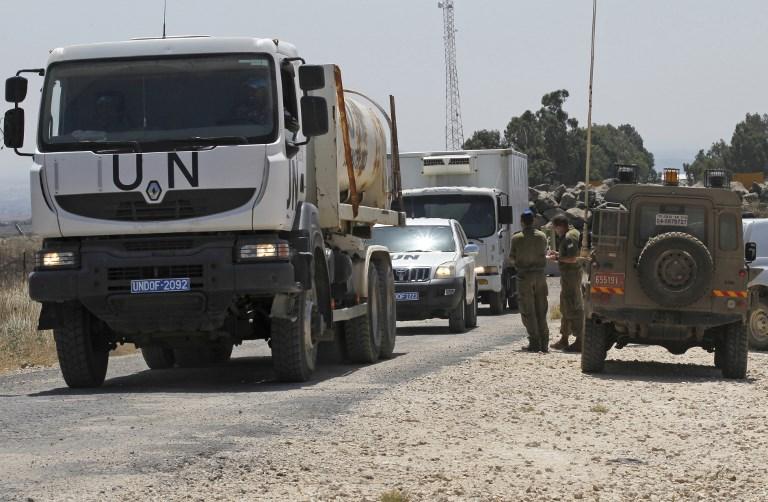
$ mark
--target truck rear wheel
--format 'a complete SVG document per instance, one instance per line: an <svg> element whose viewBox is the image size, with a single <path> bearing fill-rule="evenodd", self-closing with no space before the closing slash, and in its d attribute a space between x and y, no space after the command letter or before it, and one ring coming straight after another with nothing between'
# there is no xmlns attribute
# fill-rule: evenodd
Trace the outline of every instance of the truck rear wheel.
<svg viewBox="0 0 768 502"><path fill-rule="evenodd" d="M61 372L66 384L71 388L89 388L101 386L104 382L108 365L109 346L103 332L98 329L101 323L84 308L79 305L75 307L62 309L62 325L54 330L54 335Z"/></svg>
<svg viewBox="0 0 768 502"><path fill-rule="evenodd" d="M368 290L367 315L351 319L345 323L345 338L348 357L352 363L375 363L379 358L381 352L383 330L380 325L386 319L386 315L379 272L373 261L368 268Z"/></svg>
<svg viewBox="0 0 768 502"><path fill-rule="evenodd" d="M494 315L500 315L504 314L507 301L507 292L502 281L502 289L498 292L490 292L488 295L491 313Z"/></svg>
<svg viewBox="0 0 768 502"><path fill-rule="evenodd" d="M720 363L723 376L729 379L742 379L746 378L748 359L748 342L746 326L741 323L734 323L722 329L721 339L719 344L715 347L716 352L721 351Z"/></svg>
<svg viewBox="0 0 768 502"><path fill-rule="evenodd" d="M584 337L582 342L581 361L581 368L583 373L599 373L603 372L607 353L607 330L605 324L599 324L591 319L587 319L585 325Z"/></svg>
<svg viewBox="0 0 768 502"><path fill-rule="evenodd" d="M174 350L159 346L141 347L142 356L150 370L155 370L172 368L175 363Z"/></svg>
<svg viewBox="0 0 768 502"><path fill-rule="evenodd" d="M380 260L375 263L380 285L383 302L386 311L384 315L381 327L383 331L381 339L380 356L381 359L389 359L393 357L396 341L396 309L394 277L390 262L386 260Z"/></svg>

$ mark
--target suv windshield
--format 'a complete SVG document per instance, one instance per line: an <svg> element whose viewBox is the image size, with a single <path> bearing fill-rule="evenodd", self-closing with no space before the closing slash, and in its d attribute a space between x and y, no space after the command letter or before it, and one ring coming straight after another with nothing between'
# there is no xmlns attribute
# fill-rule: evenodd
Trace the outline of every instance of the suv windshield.
<svg viewBox="0 0 768 502"><path fill-rule="evenodd" d="M639 243L643 243L654 236L669 232L683 232L693 235L706 244L707 243L706 210L701 206L691 206L675 204L642 204L640 208L638 224L638 235Z"/></svg>
<svg viewBox="0 0 768 502"><path fill-rule="evenodd" d="M456 248L451 228L447 226L411 226L407 227L374 227L370 244L387 246L391 252L454 252Z"/></svg>
<svg viewBox="0 0 768 502"><path fill-rule="evenodd" d="M91 150L119 145L145 150L168 148L168 144L177 145L264 143L274 141L277 129L274 70L271 58L255 54L243 54L149 59L82 61L54 64L50 68L46 79L40 125L40 146L42 151Z"/></svg>
<svg viewBox="0 0 768 502"><path fill-rule="evenodd" d="M468 238L472 239L487 237L495 233L496 229L495 204L495 199L489 196L477 195L426 195L422 196L408 196L404 198L405 211L408 216L414 218L436 218L453 219L460 222Z"/></svg>

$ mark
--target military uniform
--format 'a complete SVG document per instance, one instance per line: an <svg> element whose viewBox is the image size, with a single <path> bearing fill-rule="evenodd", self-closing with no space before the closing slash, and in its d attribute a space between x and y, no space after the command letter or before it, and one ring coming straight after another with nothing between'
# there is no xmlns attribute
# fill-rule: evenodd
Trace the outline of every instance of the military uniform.
<svg viewBox="0 0 768 502"><path fill-rule="evenodd" d="M549 332L547 321L548 299L548 290L544 271L546 264L547 237L544 233L530 226L513 236L511 246L511 257L517 272L518 301L522 320L528 333L529 341L529 351L548 352Z"/></svg>
<svg viewBox="0 0 768 502"><path fill-rule="evenodd" d="M556 348L566 348L569 335L573 335L577 338L572 345L568 346L568 350L580 350L581 339L583 334L584 322L584 312L582 286L582 266L578 263L566 263L559 261L561 289L560 297L561 321L560 333L561 339ZM571 227L563 237L557 238L557 248L560 258L578 258L580 246L580 235L579 231Z"/></svg>

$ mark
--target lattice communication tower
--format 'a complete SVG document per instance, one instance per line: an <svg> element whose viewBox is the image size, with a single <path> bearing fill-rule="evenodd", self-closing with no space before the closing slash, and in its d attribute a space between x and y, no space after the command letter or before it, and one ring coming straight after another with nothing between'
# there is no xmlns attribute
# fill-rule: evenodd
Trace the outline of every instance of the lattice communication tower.
<svg viewBox="0 0 768 502"><path fill-rule="evenodd" d="M461 150L464 142L464 134L462 121L456 50L456 33L454 15L454 0L443 0L438 3L438 7L443 11L446 77L446 94L445 127L446 149L450 151Z"/></svg>

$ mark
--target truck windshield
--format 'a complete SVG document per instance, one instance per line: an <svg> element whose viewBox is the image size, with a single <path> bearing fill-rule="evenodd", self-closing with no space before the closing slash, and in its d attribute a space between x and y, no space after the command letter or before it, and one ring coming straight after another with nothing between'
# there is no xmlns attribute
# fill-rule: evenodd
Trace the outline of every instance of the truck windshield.
<svg viewBox="0 0 768 502"><path fill-rule="evenodd" d="M412 226L408 227L374 227L370 244L380 245L388 247L391 252L454 252L456 247L450 227L444 226Z"/></svg>
<svg viewBox="0 0 768 502"><path fill-rule="evenodd" d="M495 212L495 199L489 196L477 195L424 195L422 196L410 196L404 197L405 213L412 218L433 218L454 219L460 222L468 238L473 239L487 237L495 233L497 227Z"/></svg>
<svg viewBox="0 0 768 502"><path fill-rule="evenodd" d="M271 58L256 54L235 54L186 57L83 61L54 64L49 69L45 84L39 134L41 151L92 150L120 145L148 151L186 145L199 146L222 144L265 143L276 139L277 112L275 94L275 75Z"/></svg>

